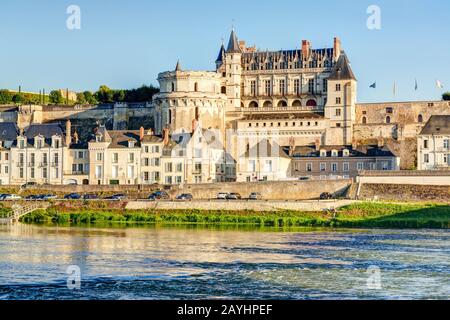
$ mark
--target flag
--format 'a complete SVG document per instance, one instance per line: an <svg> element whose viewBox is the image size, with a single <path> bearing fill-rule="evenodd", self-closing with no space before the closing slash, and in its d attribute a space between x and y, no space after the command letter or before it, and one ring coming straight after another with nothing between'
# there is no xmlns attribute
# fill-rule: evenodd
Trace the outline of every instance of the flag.
<svg viewBox="0 0 450 320"><path fill-rule="evenodd" d="M415 83L415 91L419 90L418 89L418 83L416 78Z"/></svg>
<svg viewBox="0 0 450 320"><path fill-rule="evenodd" d="M441 81L440 80L436 80L436 85L438 89L442 89L444 87Z"/></svg>
<svg viewBox="0 0 450 320"><path fill-rule="evenodd" d="M373 83L370 87L371 88L376 89L376 83L377 82Z"/></svg>

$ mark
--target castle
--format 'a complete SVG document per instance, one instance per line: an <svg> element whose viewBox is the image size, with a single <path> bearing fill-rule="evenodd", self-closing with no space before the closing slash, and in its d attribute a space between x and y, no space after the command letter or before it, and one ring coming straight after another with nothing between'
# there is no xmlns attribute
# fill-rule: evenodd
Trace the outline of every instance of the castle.
<svg viewBox="0 0 450 320"><path fill-rule="evenodd" d="M303 40L299 50L260 51L239 40L233 29L227 46L221 45L213 71L185 71L178 61L174 70L158 74L160 92L154 96L152 103L87 106L4 106L0 108L0 184L20 185L25 183L46 184L162 184L209 183L218 182L305 179L350 179L363 170L388 170L409 169L418 165L417 154L426 165L428 149L418 148L417 138L432 117L450 115L450 101L394 102L361 104L357 102L357 79L339 39L334 37L333 47L314 49L309 41ZM450 167L450 150L447 141L441 160Z"/></svg>

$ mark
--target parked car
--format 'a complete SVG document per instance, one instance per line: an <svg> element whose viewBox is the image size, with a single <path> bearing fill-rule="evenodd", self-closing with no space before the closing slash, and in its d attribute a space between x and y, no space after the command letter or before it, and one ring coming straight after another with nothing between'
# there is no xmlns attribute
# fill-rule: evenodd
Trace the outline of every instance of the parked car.
<svg viewBox="0 0 450 320"><path fill-rule="evenodd" d="M4 194L0 200L3 201L12 201L21 200L22 198L21 196L13 194L6 194L5 196Z"/></svg>
<svg viewBox="0 0 450 320"><path fill-rule="evenodd" d="M320 195L320 200L326 200L333 199L333 195L329 194L331 193L325 192Z"/></svg>
<svg viewBox="0 0 450 320"><path fill-rule="evenodd" d="M169 200L170 198L170 196L166 193L168 192L162 191L157 191L153 193L147 198L150 200Z"/></svg>
<svg viewBox="0 0 450 320"><path fill-rule="evenodd" d="M102 198L106 200L110 200L121 201L127 199L127 196L124 194L117 194L110 196Z"/></svg>
<svg viewBox="0 0 450 320"><path fill-rule="evenodd" d="M42 195L41 199L39 199L45 201L52 200L59 198L55 195L51 194L45 194L47 195Z"/></svg>
<svg viewBox="0 0 450 320"><path fill-rule="evenodd" d="M25 188L35 186L38 184L35 182L28 182L24 184L20 187L23 189L27 189Z"/></svg>
<svg viewBox="0 0 450 320"><path fill-rule="evenodd" d="M217 199L222 200L223 200L227 199L228 193L221 192L217 194Z"/></svg>
<svg viewBox="0 0 450 320"><path fill-rule="evenodd" d="M31 201L38 200L38 195L29 195L25 197L25 200L29 200Z"/></svg>
<svg viewBox="0 0 450 320"><path fill-rule="evenodd" d="M83 197L84 200L95 200L99 199L98 195L94 194L85 194Z"/></svg>
<svg viewBox="0 0 450 320"><path fill-rule="evenodd" d="M254 192L249 195L249 200L262 200L262 196L261 193L257 192Z"/></svg>
<svg viewBox="0 0 450 320"><path fill-rule="evenodd" d="M299 180L302 181L306 181L310 180L310 177L306 176L302 176L304 177L300 177Z"/></svg>
<svg viewBox="0 0 450 320"><path fill-rule="evenodd" d="M238 193L229 193L226 198L228 200L238 200L242 199L241 195Z"/></svg>
<svg viewBox="0 0 450 320"><path fill-rule="evenodd" d="M72 193L70 194L66 194L64 197L64 199L69 200L77 200L81 199L82 196L80 194L76 193Z"/></svg>
<svg viewBox="0 0 450 320"><path fill-rule="evenodd" d="M187 194L188 193L184 194L181 194L176 197L176 200L185 201L191 201L193 200L193 196L191 194Z"/></svg>

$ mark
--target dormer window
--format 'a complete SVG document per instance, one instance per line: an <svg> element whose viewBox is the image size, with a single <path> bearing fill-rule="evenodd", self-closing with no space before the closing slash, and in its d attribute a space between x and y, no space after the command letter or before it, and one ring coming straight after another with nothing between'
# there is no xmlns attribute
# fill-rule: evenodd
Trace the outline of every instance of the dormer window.
<svg viewBox="0 0 450 320"><path fill-rule="evenodd" d="M320 157L327 157L327 151L325 150L320 150Z"/></svg>
<svg viewBox="0 0 450 320"><path fill-rule="evenodd" d="M332 150L331 155L333 157L338 157L338 151L336 150Z"/></svg>
<svg viewBox="0 0 450 320"><path fill-rule="evenodd" d="M40 149L43 148L43 139L40 137L35 137L35 147L36 149Z"/></svg>
<svg viewBox="0 0 450 320"><path fill-rule="evenodd" d="M21 138L18 142L19 142L19 147L20 149L24 149L25 147L25 139Z"/></svg>
<svg viewBox="0 0 450 320"><path fill-rule="evenodd" d="M103 135L99 134L97 135L96 136L96 142L101 142L102 138L102 136Z"/></svg>
<svg viewBox="0 0 450 320"><path fill-rule="evenodd" d="M129 141L128 144L129 149L130 148L134 148L135 146L135 141Z"/></svg>
<svg viewBox="0 0 450 320"><path fill-rule="evenodd" d="M53 139L52 146L53 144L53 148L57 149L61 147L61 139L58 137L54 137Z"/></svg>
<svg viewBox="0 0 450 320"><path fill-rule="evenodd" d="M344 149L343 152L343 157L349 157L349 155L350 153L348 149Z"/></svg>

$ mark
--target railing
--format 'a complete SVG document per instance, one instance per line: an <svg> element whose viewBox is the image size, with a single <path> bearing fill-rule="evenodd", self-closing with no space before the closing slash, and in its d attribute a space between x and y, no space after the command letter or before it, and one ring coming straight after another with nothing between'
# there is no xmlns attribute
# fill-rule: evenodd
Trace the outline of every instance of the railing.
<svg viewBox="0 0 450 320"><path fill-rule="evenodd" d="M269 107L247 108L235 108L235 112L243 112L247 113L260 112L323 112L323 108L316 107L312 107L303 106L299 107Z"/></svg>
<svg viewBox="0 0 450 320"><path fill-rule="evenodd" d="M382 176L386 177L397 176L415 176L419 177L424 176L450 176L450 170L429 170L415 171L411 170L411 171L407 170L397 171L385 171L373 170L369 171L365 170L359 172L359 176Z"/></svg>

